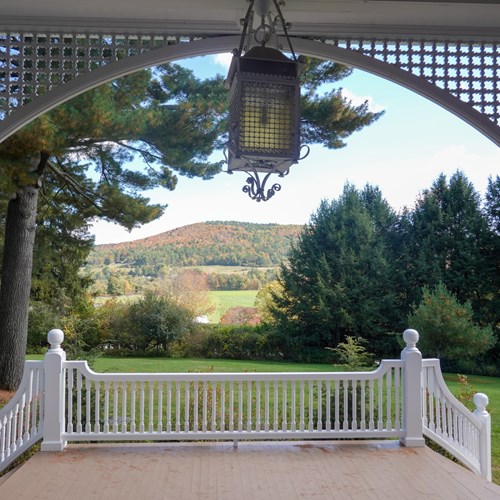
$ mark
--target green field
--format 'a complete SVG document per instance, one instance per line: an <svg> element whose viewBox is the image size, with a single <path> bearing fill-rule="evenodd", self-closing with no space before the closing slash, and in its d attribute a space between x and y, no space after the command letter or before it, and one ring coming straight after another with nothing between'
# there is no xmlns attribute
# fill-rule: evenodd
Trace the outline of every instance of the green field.
<svg viewBox="0 0 500 500"><path fill-rule="evenodd" d="M209 319L211 323L219 323L220 319L225 311L233 307L254 307L255 298L258 292L257 290L239 290L237 291L209 291L208 294L215 307L214 311L208 315ZM108 296L99 296L94 299L94 304L97 306L101 306L107 301L113 299L122 302L131 302L139 299L143 296L139 294L131 294L114 297Z"/></svg>
<svg viewBox="0 0 500 500"><path fill-rule="evenodd" d="M238 291L210 291L209 294L212 301L216 307L215 311L208 316L211 323L219 323L221 317L227 309L234 307L254 307L255 298L258 292L257 290L242 290Z"/></svg>

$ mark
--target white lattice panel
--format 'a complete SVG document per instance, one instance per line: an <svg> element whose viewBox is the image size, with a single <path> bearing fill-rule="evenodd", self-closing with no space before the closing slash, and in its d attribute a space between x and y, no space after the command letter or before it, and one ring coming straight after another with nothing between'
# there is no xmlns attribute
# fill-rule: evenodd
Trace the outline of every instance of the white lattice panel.
<svg viewBox="0 0 500 500"><path fill-rule="evenodd" d="M499 45L491 43L406 41L346 40L328 40L327 43L333 43L339 47L358 52L368 56L396 66L417 76L422 78L453 95L485 115L496 124L500 126L500 58Z"/></svg>
<svg viewBox="0 0 500 500"><path fill-rule="evenodd" d="M30 102L38 96L80 75L121 59L133 56L161 46L190 41L188 37L158 35L87 35L71 33L63 34L23 33L0 33L0 119L4 118L15 111L15 109Z"/></svg>
<svg viewBox="0 0 500 500"><path fill-rule="evenodd" d="M11 114L19 107L30 102L40 95L82 74L126 57L130 57L161 46L190 41L189 37L158 35L100 35L69 33L65 34L20 33L0 33L0 121ZM319 41L359 53L397 67L425 80L446 91L486 116L495 124L500 126L500 55L497 44L485 42L443 42L400 40L338 39L333 37Z"/></svg>

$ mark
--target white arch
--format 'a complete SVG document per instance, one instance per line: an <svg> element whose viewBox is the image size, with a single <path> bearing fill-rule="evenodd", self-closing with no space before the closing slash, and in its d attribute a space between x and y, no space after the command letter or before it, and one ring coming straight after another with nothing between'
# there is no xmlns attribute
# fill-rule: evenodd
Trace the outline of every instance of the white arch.
<svg viewBox="0 0 500 500"><path fill-rule="evenodd" d="M20 108L0 123L0 143L31 121L60 104L86 91L112 80L145 68L185 58L231 51L239 45L240 36L223 36L166 46L115 62L98 69L81 75L72 80L57 87ZM403 86L438 104L471 125L500 147L500 128L487 117L449 93L423 79L389 64L350 50L343 49L326 43L298 38L293 38L293 45L297 53L332 60L365 70Z"/></svg>

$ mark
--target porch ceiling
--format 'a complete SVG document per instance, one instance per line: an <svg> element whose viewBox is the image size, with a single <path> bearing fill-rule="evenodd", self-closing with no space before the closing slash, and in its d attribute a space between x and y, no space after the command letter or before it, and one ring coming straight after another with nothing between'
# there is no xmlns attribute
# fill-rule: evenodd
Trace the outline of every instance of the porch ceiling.
<svg viewBox="0 0 500 500"><path fill-rule="evenodd" d="M437 0L287 0L284 11L286 20L292 23L292 36L314 36L318 35L395 37L466 39L487 39L491 41L500 40L500 0L450 0L445 2ZM86 0L17 0L3 3L0 7L0 30L13 31L30 30L116 32L150 33L173 32L177 34L233 34L239 32L238 20L243 17L247 4L245 0Z"/></svg>

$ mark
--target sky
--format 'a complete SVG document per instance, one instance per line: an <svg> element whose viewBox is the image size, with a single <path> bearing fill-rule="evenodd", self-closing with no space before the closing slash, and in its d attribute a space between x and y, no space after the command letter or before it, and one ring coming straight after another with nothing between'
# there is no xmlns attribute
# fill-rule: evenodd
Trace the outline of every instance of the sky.
<svg viewBox="0 0 500 500"><path fill-rule="evenodd" d="M340 195L346 182L362 189L367 183L379 187L384 197L397 212L404 207L413 207L419 193L430 187L442 172L449 178L457 170L463 171L481 195L485 192L489 176L500 175L500 148L473 128L446 110L408 90L381 78L356 69L351 76L339 82L345 95L358 104L368 99L372 111L385 110L384 115L375 123L348 138L346 147L339 150L327 150L313 144L308 157L291 167L289 175L279 180L282 188L270 201L257 203L241 191L246 179L246 173L221 173L211 180L190 179L180 176L175 191L156 189L145 194L155 203L168 204L163 217L130 232L115 224L98 220L91 228L96 244L115 243L140 239L193 223L209 221L239 221L261 223L306 224L323 199L332 200ZM219 55L182 61L182 64L192 69L198 77L203 78L218 73L226 75L230 56ZM213 159L223 159L221 154Z"/></svg>

